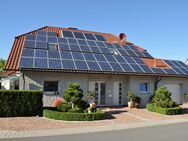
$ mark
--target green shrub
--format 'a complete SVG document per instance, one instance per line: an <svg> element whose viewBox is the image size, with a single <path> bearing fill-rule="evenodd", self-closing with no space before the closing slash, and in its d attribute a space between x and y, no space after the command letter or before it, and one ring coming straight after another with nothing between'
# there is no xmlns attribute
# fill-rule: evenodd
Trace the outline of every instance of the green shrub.
<svg viewBox="0 0 188 141"><path fill-rule="evenodd" d="M150 111L162 114L167 115L172 115L181 114L182 112L182 108L178 106L178 107L169 108L165 108L159 107L154 103L150 103L149 105L148 103L146 107L148 111Z"/></svg>
<svg viewBox="0 0 188 141"><path fill-rule="evenodd" d="M68 112L73 113L83 113L83 110L80 108L72 108L74 109L69 109Z"/></svg>
<svg viewBox="0 0 188 141"><path fill-rule="evenodd" d="M129 91L127 94L128 101L131 102L135 102L135 99L136 97L133 91Z"/></svg>
<svg viewBox="0 0 188 141"><path fill-rule="evenodd" d="M63 112L67 112L70 108L71 110L71 106L64 102L63 102L58 105L57 106L57 110Z"/></svg>
<svg viewBox="0 0 188 141"><path fill-rule="evenodd" d="M88 121L97 120L101 120L105 118L105 113L101 111L97 111L96 113L68 113L70 112L65 113L53 110L48 109L44 109L43 112L43 116L49 118L58 120L73 121Z"/></svg>
<svg viewBox="0 0 188 141"><path fill-rule="evenodd" d="M166 87L160 87L162 88L158 88L155 93L155 95L153 99L153 103L157 103L155 104L159 107L168 108L176 107L177 106L176 102L172 101L171 96L171 92L169 91L168 90Z"/></svg>
<svg viewBox="0 0 188 141"><path fill-rule="evenodd" d="M79 108L83 110L87 109L89 107L89 103L88 105L87 101L81 100L79 101L75 104L76 109L77 108Z"/></svg>
<svg viewBox="0 0 188 141"><path fill-rule="evenodd" d="M37 115L42 116L42 112L43 106L42 99L43 95L42 91L38 91L18 90L0 90L0 117L7 117L24 116L35 116Z"/></svg>

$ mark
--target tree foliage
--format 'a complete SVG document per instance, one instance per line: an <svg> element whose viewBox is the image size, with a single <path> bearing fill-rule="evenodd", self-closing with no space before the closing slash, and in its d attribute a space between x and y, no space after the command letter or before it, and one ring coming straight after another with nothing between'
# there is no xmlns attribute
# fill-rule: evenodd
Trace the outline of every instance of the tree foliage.
<svg viewBox="0 0 188 141"><path fill-rule="evenodd" d="M3 70L5 64L5 60L1 59L0 60L0 70Z"/></svg>
<svg viewBox="0 0 188 141"><path fill-rule="evenodd" d="M174 102L171 98L171 92L165 87L161 87L157 89L155 93L155 95L153 99L153 102L156 103L157 106L164 108L170 108L175 107L177 106L176 102Z"/></svg>
<svg viewBox="0 0 188 141"><path fill-rule="evenodd" d="M66 102L70 102L72 104L72 108L74 108L74 105L80 101L82 100L83 94L83 90L81 89L79 84L77 83L69 83L67 88L64 92L64 98Z"/></svg>

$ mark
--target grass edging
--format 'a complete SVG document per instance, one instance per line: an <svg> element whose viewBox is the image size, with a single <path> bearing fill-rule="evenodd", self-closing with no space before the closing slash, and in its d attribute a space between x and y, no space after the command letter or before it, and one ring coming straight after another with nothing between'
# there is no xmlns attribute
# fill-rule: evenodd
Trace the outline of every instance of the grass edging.
<svg viewBox="0 0 188 141"><path fill-rule="evenodd" d="M43 117L44 117L57 120L72 121L88 121L99 120L103 120L105 117L105 112L101 111L99 111L95 113L69 113L61 112L51 109L44 109L43 112Z"/></svg>
<svg viewBox="0 0 188 141"><path fill-rule="evenodd" d="M154 103L150 103L146 105L146 109L149 111L154 112L165 115L173 115L182 114L182 107L177 106L179 107L169 108L164 108L156 106Z"/></svg>

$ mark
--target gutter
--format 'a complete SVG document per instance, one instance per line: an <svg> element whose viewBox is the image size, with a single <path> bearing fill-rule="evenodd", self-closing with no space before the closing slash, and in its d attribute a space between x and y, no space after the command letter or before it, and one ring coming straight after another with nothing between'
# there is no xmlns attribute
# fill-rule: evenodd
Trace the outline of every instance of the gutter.
<svg viewBox="0 0 188 141"><path fill-rule="evenodd" d="M156 91L158 87L158 83L162 80L162 77L158 77L156 81L154 83L154 90Z"/></svg>

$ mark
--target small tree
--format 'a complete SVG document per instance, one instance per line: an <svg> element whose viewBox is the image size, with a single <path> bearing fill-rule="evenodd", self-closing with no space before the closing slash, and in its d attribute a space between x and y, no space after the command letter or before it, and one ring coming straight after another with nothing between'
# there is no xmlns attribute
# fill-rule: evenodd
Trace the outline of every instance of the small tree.
<svg viewBox="0 0 188 141"><path fill-rule="evenodd" d="M88 91L88 95L87 96L90 101L91 102L95 102L95 98L97 94L97 92L95 91Z"/></svg>
<svg viewBox="0 0 188 141"><path fill-rule="evenodd" d="M153 101L156 105L160 107L167 108L175 107L177 106L176 102L172 101L171 96L171 92L165 87L161 87L159 88L155 91L155 95L153 99Z"/></svg>
<svg viewBox="0 0 188 141"><path fill-rule="evenodd" d="M135 102L135 99L136 97L133 91L129 91L127 94L128 101L131 102Z"/></svg>
<svg viewBox="0 0 188 141"><path fill-rule="evenodd" d="M64 98L67 103L68 103L70 102L72 106L72 110L74 108L75 104L79 102L79 100L80 102L83 96L83 90L81 89L79 84L77 83L69 83L67 88L64 92Z"/></svg>

